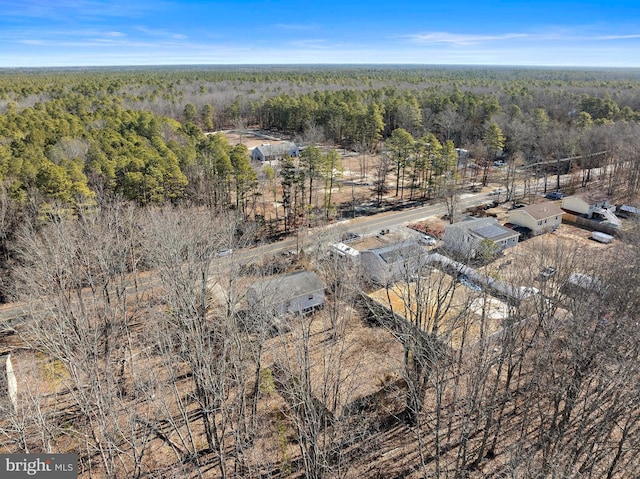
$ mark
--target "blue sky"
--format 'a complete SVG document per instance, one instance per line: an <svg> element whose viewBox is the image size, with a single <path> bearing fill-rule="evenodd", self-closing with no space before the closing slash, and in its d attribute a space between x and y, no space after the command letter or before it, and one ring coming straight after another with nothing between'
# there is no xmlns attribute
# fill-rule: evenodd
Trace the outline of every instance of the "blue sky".
<svg viewBox="0 0 640 479"><path fill-rule="evenodd" d="M640 0L626 1L618 0L569 2L561 0L499 1L494 0L428 1L293 0L184 1L154 0L0 0L0 67L193 64L388 63L583 66L619 66L640 67Z"/></svg>

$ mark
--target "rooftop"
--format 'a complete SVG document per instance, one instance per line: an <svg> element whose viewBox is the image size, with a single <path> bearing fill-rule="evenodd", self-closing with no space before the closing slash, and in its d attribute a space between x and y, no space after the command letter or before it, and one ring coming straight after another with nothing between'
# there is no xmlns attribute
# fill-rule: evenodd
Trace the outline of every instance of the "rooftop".
<svg viewBox="0 0 640 479"><path fill-rule="evenodd" d="M257 149L262 152L266 156L270 156L289 153L296 150L297 148L296 144L291 142L282 142L284 143L272 144L265 144L255 147Z"/></svg>
<svg viewBox="0 0 640 479"><path fill-rule="evenodd" d="M413 258L418 256L421 254L425 254L423 248L413 240L409 240L398 243L396 243L373 249L367 250L381 257L385 263L390 264L409 258Z"/></svg>
<svg viewBox="0 0 640 479"><path fill-rule="evenodd" d="M498 241L510 237L520 235L516 232L499 224L496 219L492 217L486 218L472 218L448 226L445 228L457 228L471 232L471 233L484 239L489 239L494 241Z"/></svg>
<svg viewBox="0 0 640 479"><path fill-rule="evenodd" d="M310 271L301 271L285 275L277 276L253 283L249 288L264 295L272 295L273 300L283 301L324 289L325 285L315 273Z"/></svg>
<svg viewBox="0 0 640 479"><path fill-rule="evenodd" d="M535 219L539 220L555 216L562 215L563 211L556 204L549 202L544 202L526 206L526 207L519 210L527 213Z"/></svg>
<svg viewBox="0 0 640 479"><path fill-rule="evenodd" d="M599 190L589 190L573 195L573 196L581 199L587 203L591 204L604 201L612 199L611 197L605 193ZM567 199L572 197L566 197Z"/></svg>

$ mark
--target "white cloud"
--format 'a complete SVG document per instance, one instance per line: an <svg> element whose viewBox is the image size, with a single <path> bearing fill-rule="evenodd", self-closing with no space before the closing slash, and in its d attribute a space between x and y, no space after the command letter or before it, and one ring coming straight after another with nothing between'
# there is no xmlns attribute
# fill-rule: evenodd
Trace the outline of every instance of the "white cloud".
<svg viewBox="0 0 640 479"><path fill-rule="evenodd" d="M329 45L325 39L301 39L288 42L288 45L298 48L309 48L318 49L335 48L335 45Z"/></svg>
<svg viewBox="0 0 640 479"><path fill-rule="evenodd" d="M412 42L422 44L447 44L463 46L473 45L479 43L508 40L533 38L533 35L524 33L509 33L493 35L471 34L463 34L444 32L430 32L432 33L415 34L407 35L403 38L409 38Z"/></svg>
<svg viewBox="0 0 640 479"><path fill-rule="evenodd" d="M27 17L64 20L91 17L141 17L151 12L156 12L161 9L175 8L175 3L157 0L153 2L137 2L129 0L57 0L53 1L31 0L0 0L0 8L4 16L8 17L23 18Z"/></svg>
<svg viewBox="0 0 640 479"><path fill-rule="evenodd" d="M181 33L173 32L167 30L150 28L143 26L138 26L134 28L140 32L150 37L167 38L177 40L187 39L189 37L186 35Z"/></svg>
<svg viewBox="0 0 640 479"><path fill-rule="evenodd" d="M640 34L628 34L626 35L607 35L597 36L590 38L593 40L619 40L636 39L640 39Z"/></svg>
<svg viewBox="0 0 640 479"><path fill-rule="evenodd" d="M274 28L284 30L289 30L304 31L313 30L317 28L317 26L313 24L289 24L282 23L276 24L270 28Z"/></svg>
<svg viewBox="0 0 640 479"><path fill-rule="evenodd" d="M42 40L36 39L25 39L21 40L18 40L17 43L19 43L27 45L43 45L47 43L47 42Z"/></svg>
<svg viewBox="0 0 640 479"><path fill-rule="evenodd" d="M519 40L532 42L537 41L571 42L594 41L607 41L640 39L640 34L619 34L615 35L595 34L589 34L585 33L590 27L584 27L571 30L560 28L553 28L535 33L513 32L494 34L474 34L443 32L433 32L410 34L399 37L407 39L412 43L423 45L435 44L457 46L470 46L491 43Z"/></svg>

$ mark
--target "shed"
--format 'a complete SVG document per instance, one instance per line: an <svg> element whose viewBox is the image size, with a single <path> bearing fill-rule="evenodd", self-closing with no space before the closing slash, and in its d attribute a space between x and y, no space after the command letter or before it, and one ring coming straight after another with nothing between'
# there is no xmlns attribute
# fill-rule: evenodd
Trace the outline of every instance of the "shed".
<svg viewBox="0 0 640 479"><path fill-rule="evenodd" d="M640 209L636 207L624 204L622 204L618 209L618 216L625 218L636 217L640 216Z"/></svg>
<svg viewBox="0 0 640 479"><path fill-rule="evenodd" d="M298 157L299 153L299 148L294 142L282 142L284 143L270 144L263 144L254 148L251 153L252 160L260 161L262 162L276 160L281 160L287 156L292 157Z"/></svg>
<svg viewBox="0 0 640 479"><path fill-rule="evenodd" d="M259 307L281 315L286 313L301 314L320 307L324 304L324 293L325 285L314 272L302 271L285 275L272 277L252 284L247 291L247 301L250 308Z"/></svg>

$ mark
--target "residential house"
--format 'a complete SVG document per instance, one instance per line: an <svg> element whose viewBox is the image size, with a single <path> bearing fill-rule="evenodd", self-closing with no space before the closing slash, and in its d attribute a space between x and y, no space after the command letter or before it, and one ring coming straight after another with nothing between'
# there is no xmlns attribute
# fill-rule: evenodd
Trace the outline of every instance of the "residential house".
<svg viewBox="0 0 640 479"><path fill-rule="evenodd" d="M562 209L570 213L584 216L590 219L595 218L599 218L610 223L615 226L620 226L621 222L614 213L616 209L615 205L610 204L608 197L600 192L589 191L584 193L565 197L562 201Z"/></svg>
<svg viewBox="0 0 640 479"><path fill-rule="evenodd" d="M282 315L286 313L299 314L305 313L320 307L324 304L324 293L325 285L314 272L305 271L269 278L256 282L247 289L247 301L250 308L257 307L272 311L277 314Z"/></svg>
<svg viewBox="0 0 640 479"><path fill-rule="evenodd" d="M292 157L298 157L299 153L299 148L294 142L282 142L284 143L272 144L264 144L256 147L252 150L251 155L252 160L264 162L267 161L280 160L287 156Z"/></svg>
<svg viewBox="0 0 640 479"><path fill-rule="evenodd" d="M496 253L517 244L520 233L499 224L495 218L491 217L486 218L468 219L445 227L445 232L443 240L445 249L459 253L469 258L473 258L481 254L483 242L489 241L497 247Z"/></svg>
<svg viewBox="0 0 640 479"><path fill-rule="evenodd" d="M562 217L563 211L553 203L549 202L543 202L512 210L508 212L508 222L518 226L525 227L531 230L531 235L535 236L556 230L562 222Z"/></svg>
<svg viewBox="0 0 640 479"><path fill-rule="evenodd" d="M363 272L366 278L375 283L383 285L387 285L402 278L409 277L417 272L426 259L426 255L424 250L415 240L407 240L392 244L365 250L360 252L360 259Z"/></svg>

